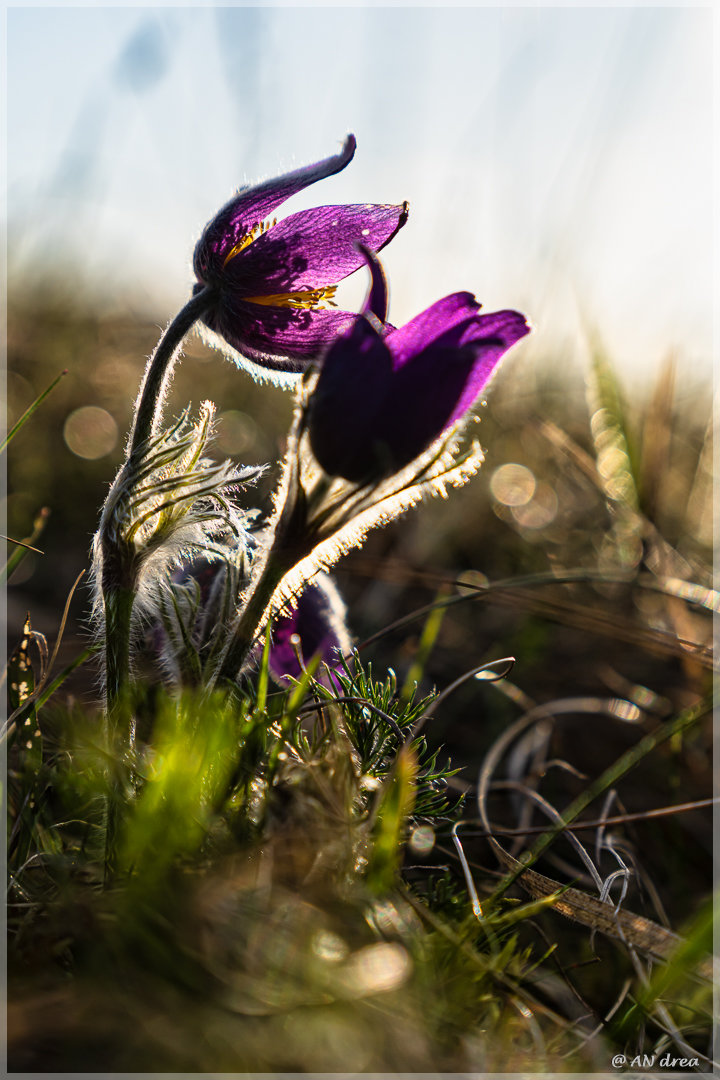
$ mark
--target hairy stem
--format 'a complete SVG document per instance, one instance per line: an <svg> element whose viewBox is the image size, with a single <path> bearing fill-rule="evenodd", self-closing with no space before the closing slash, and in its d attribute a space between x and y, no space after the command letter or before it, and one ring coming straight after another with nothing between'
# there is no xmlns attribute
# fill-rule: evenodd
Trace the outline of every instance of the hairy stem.
<svg viewBox="0 0 720 1080"><path fill-rule="evenodd" d="M135 593L133 589L116 584L104 586L106 681L106 736L111 770L109 797L106 818L105 853L105 882L110 883L116 870L118 835L121 818L121 808L128 777L128 759L134 746L135 725L129 698L129 668L131 616Z"/></svg>
<svg viewBox="0 0 720 1080"><path fill-rule="evenodd" d="M102 553L102 595L105 614L106 695L108 714L113 713L123 698L129 682L130 622L137 587L138 565L132 554L125 522L112 521L112 491L100 527L100 541ZM125 464L112 490L120 490L122 478L129 483L142 457L143 448L159 427L164 400L181 343L190 328L211 304L214 292L206 286L186 304L171 322L161 337L148 364L139 390Z"/></svg>
<svg viewBox="0 0 720 1080"><path fill-rule="evenodd" d="M128 539L127 521L113 521L112 506L106 504L99 536L102 559L101 589L105 620L106 716L108 751L113 762L106 825L105 879L111 881L117 866L118 833L128 782L132 783L132 757L135 736L134 721L130 699L130 657L131 623L138 582L139 566L132 541ZM126 461L114 487L115 492L122 488L121 480L130 481L142 459L146 443L158 433L164 402L182 341L192 326L206 312L215 294L207 286L191 298L171 322L161 337L148 363L138 394L133 425L129 438Z"/></svg>
<svg viewBox="0 0 720 1080"><path fill-rule="evenodd" d="M188 301L165 330L149 360L136 402L134 423L129 442L128 457L132 456L147 440L157 433L161 419L163 406L181 343L183 339L193 325L205 312L213 301L214 293L210 287L205 287Z"/></svg>
<svg viewBox="0 0 720 1080"><path fill-rule="evenodd" d="M243 600L241 611L216 677L221 680L234 681L264 629L264 616L276 590L288 572L311 551L316 541L314 529L307 521L305 496L297 482L296 464L292 456L281 484L282 500L277 509L274 525L264 551L253 572L249 588Z"/></svg>
<svg viewBox="0 0 720 1080"><path fill-rule="evenodd" d="M262 631L261 620L277 587L297 559L273 545L254 576L228 647L217 675L220 680L234 681Z"/></svg>
<svg viewBox="0 0 720 1080"><path fill-rule="evenodd" d="M275 511L268 529L268 536L261 548L262 553L253 568L249 587L242 601L242 606L220 665L212 681L234 682L263 630L263 617L279 584L291 568L312 550L314 531L308 523L306 494L299 483L299 461L297 452L302 414L297 411L288 440L285 462L276 497Z"/></svg>
<svg viewBox="0 0 720 1080"><path fill-rule="evenodd" d="M130 640L131 617L135 594L132 581L128 587L122 584L104 584L103 591L105 622L106 700L109 714L116 712L116 706L127 693L129 676Z"/></svg>

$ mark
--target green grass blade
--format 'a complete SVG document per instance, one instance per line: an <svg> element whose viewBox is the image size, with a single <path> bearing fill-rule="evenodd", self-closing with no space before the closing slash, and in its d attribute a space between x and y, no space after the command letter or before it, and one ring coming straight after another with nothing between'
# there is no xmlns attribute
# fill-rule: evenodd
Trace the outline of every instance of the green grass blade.
<svg viewBox="0 0 720 1080"><path fill-rule="evenodd" d="M33 415L38 408L66 374L68 373L68 369L64 369L46 389L35 400L22 415L0 444L0 453L4 451L10 442L24 425Z"/></svg>
<svg viewBox="0 0 720 1080"><path fill-rule="evenodd" d="M430 611L423 628L416 655L409 669L400 694L400 701L404 703L409 702L424 673L427 662L437 639L447 608L439 603ZM444 586L437 595L437 600L441 601L448 593L448 589Z"/></svg>
<svg viewBox="0 0 720 1080"><path fill-rule="evenodd" d="M417 757L412 747L405 746L399 752L393 774L386 783L382 794L375 825L372 848L368 858L367 879L370 889L377 894L387 893L395 884L400 863L408 820L414 806L418 766Z"/></svg>
<svg viewBox="0 0 720 1080"><path fill-rule="evenodd" d="M262 657L258 674L256 700L256 711L260 713L264 712L266 708L269 679L269 659L271 644L271 623L267 624Z"/></svg>
<svg viewBox="0 0 720 1080"><path fill-rule="evenodd" d="M712 1013L712 993L714 980L709 971L707 958L713 956L713 933L715 924L716 898L711 897L703 906L677 950L666 963L656 968L651 977L639 990L631 1003L611 1026L613 1037L619 1044L626 1043L634 1037L637 1031L658 1007L670 1009L680 1027L694 1017L703 1016L710 1020Z"/></svg>
<svg viewBox="0 0 720 1080"><path fill-rule="evenodd" d="M0 571L0 581L5 582L23 561L28 554L32 546L42 533L50 515L50 510L44 506L37 515L33 523L33 532L27 537L23 538L22 546L18 546Z"/></svg>
<svg viewBox="0 0 720 1080"><path fill-rule="evenodd" d="M40 709L59 688L63 684L70 674L102 649L102 644L94 644L83 651L72 661L47 685L39 696L36 703L36 708Z"/></svg>
<svg viewBox="0 0 720 1080"><path fill-rule="evenodd" d="M285 715L290 719L294 720L313 683L315 673L321 662L321 655L317 654L308 661L299 679L295 683L288 697L285 709Z"/></svg>
<svg viewBox="0 0 720 1080"><path fill-rule="evenodd" d="M59 673L53 681L46 685L36 698L28 701L26 710L24 709L8 722L8 732L13 724L18 727L23 724L27 716L38 711L60 687L71 673L102 649L101 644L95 644L84 650Z"/></svg>

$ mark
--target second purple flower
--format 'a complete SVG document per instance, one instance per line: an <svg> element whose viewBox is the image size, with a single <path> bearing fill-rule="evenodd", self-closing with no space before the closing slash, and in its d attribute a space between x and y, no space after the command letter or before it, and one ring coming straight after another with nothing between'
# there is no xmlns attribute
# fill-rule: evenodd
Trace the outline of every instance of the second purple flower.
<svg viewBox="0 0 720 1080"><path fill-rule="evenodd" d="M380 265L370 252L365 252L374 279L364 314L356 319L352 328L334 341L323 358L319 379L309 403L308 426L312 452L325 472L359 483L377 480L400 470L421 454L476 403L505 352L531 330L522 314L509 310L480 315L480 305L469 292L457 292L437 302L397 330L383 322L386 293Z"/></svg>

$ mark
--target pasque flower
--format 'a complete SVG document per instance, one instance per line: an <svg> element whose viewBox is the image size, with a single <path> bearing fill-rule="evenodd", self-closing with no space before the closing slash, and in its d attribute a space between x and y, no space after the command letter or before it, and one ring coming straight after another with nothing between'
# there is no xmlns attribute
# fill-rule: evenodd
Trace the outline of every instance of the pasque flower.
<svg viewBox="0 0 720 1080"><path fill-rule="evenodd" d="M171 678L181 682L199 673L203 664L209 661L211 668L230 615L235 611L243 582L237 580L236 568L232 559L200 557L184 565L173 574L170 587L174 594L172 601L161 605L162 620L153 624L146 641L150 654L160 659ZM317 573L273 620L268 662L270 673L280 683L287 677L298 678L302 675L301 660L309 661L317 655L330 670L338 665L343 654L350 653L352 644L346 621L346 608L329 574ZM258 660L262 644L254 651Z"/></svg>
<svg viewBox="0 0 720 1080"><path fill-rule="evenodd" d="M365 311L326 351L308 411L308 433L313 454L326 473L356 482L376 480L399 470L415 459L470 409L482 393L506 350L530 331L523 314L511 310L479 315L480 306L470 292L458 292L441 299L402 327L395 329L384 322L387 293L380 264L369 249L362 249L372 274L372 284Z"/></svg>
<svg viewBox="0 0 720 1080"><path fill-rule="evenodd" d="M207 225L194 251L195 293L208 288L208 306L201 319L210 332L210 342L228 351L241 366L253 368L258 364L264 377L301 372L332 338L350 326L353 314L335 308L333 297L338 283L363 264L358 241L375 253L385 246L407 219L408 205L353 205L323 206L295 213L278 222L267 219L283 202L306 187L345 168L354 155L356 142L351 134L339 154L258 185L241 189Z"/></svg>
<svg viewBox="0 0 720 1080"><path fill-rule="evenodd" d="M269 654L269 665L271 673L280 682L286 677L299 678L303 672L298 658L308 661L319 654L322 662L331 670L339 664L341 656L350 652L351 640L345 620L345 607L329 575L318 573L300 594L291 610L276 619L272 632L272 642Z"/></svg>

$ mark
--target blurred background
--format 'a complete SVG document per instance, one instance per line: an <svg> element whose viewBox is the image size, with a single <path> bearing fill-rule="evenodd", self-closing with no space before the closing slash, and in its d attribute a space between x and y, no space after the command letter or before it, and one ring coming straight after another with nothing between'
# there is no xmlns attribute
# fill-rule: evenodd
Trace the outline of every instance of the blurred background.
<svg viewBox="0 0 720 1080"><path fill-rule="evenodd" d="M646 377L669 347L683 347L686 375L709 374L711 319L712 12L701 8L316 8L227 6L184 8L13 8L8 13L8 197L12 289L37 295L48 280L65 284L67 300L94 302L164 321L183 303L191 282L190 257L201 228L238 185L335 153L348 130L357 134L358 152L351 168L296 198L295 207L326 202L411 202L411 224L386 253L396 322L403 322L443 294L460 288L474 290L486 307L517 306L528 311L538 331L532 348L544 349L578 330L582 316L596 321L622 370Z"/></svg>
<svg viewBox="0 0 720 1080"><path fill-rule="evenodd" d="M192 250L203 226L237 186L335 153L348 130L358 137L357 157L344 172L301 194L282 211L331 202L411 202L411 220L384 255L392 291L390 318L399 325L449 291L469 288L489 310L510 306L526 312L535 330L504 362L478 429L488 457L481 475L447 503L429 505L370 539L364 550L340 562L336 574L359 642L439 594L518 575L561 576L566 568L673 578L709 587L712 536L711 387L712 325L712 12L701 8L235 8L13 8L8 13L8 420L11 425L63 368L69 372L9 448L6 533L28 538L42 506L50 512L35 545L10 582L8 609L10 643L19 636L25 614L54 642L68 589L84 567L102 501L121 458L138 381L159 333L190 295ZM589 583L497 594L494 602L461 602L447 614L425 671L423 688L445 685L485 659L516 655L515 681L534 700L646 688L659 716L694 701L707 685L708 611L655 589ZM221 414L217 451L246 463L278 461L291 411L290 395L254 384L193 339L176 378L169 415L210 396ZM440 711L430 737L445 744L471 780L473 762L512 715L511 701L469 682ZM699 797L710 789L709 740L704 734L673 771L645 777L642 805ZM682 912L709 880L709 831L694 822L688 869L667 884ZM573 754L592 774L637 736L619 721L598 742L569 724ZM381 671L392 665L403 678L417 653L421 619L367 647ZM88 589L83 585L73 601L60 659L68 663L87 643ZM69 686L82 701L96 700L96 674L88 665ZM358 275L339 294L350 307L360 302L366 282Z"/></svg>

